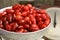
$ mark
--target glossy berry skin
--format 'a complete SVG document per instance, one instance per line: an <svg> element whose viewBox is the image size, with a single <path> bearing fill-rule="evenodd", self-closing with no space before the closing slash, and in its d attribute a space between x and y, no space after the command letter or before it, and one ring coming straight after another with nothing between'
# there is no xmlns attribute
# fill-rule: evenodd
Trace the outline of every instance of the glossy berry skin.
<svg viewBox="0 0 60 40"><path fill-rule="evenodd" d="M41 27L40 25L40 29L42 29L46 27L46 25L44 23Z"/></svg>
<svg viewBox="0 0 60 40"><path fill-rule="evenodd" d="M24 31L24 29L19 29L21 30L16 30L16 32L23 33Z"/></svg>
<svg viewBox="0 0 60 40"><path fill-rule="evenodd" d="M16 20L18 21L23 19L23 17L19 15L16 15Z"/></svg>
<svg viewBox="0 0 60 40"><path fill-rule="evenodd" d="M0 24L0 28L3 29L4 29L4 26Z"/></svg>
<svg viewBox="0 0 60 40"><path fill-rule="evenodd" d="M25 17L24 20L26 21L30 21L30 17Z"/></svg>
<svg viewBox="0 0 60 40"><path fill-rule="evenodd" d="M35 24L36 24L36 19L32 16L34 15L31 15L29 16L32 23Z"/></svg>
<svg viewBox="0 0 60 40"><path fill-rule="evenodd" d="M29 29L30 27L30 25L29 24L25 24L24 27L25 29Z"/></svg>
<svg viewBox="0 0 60 40"><path fill-rule="evenodd" d="M9 22L12 22L12 15L10 14L8 14L7 19Z"/></svg>
<svg viewBox="0 0 60 40"><path fill-rule="evenodd" d="M21 15L21 12L18 10L16 10L14 11L15 15Z"/></svg>
<svg viewBox="0 0 60 40"><path fill-rule="evenodd" d="M21 25L16 28L18 29L23 29L25 27Z"/></svg>
<svg viewBox="0 0 60 40"><path fill-rule="evenodd" d="M19 25L15 22L10 24L12 28L12 31L16 31L15 30L18 26Z"/></svg>
<svg viewBox="0 0 60 40"><path fill-rule="evenodd" d="M6 14L10 13L13 13L15 11L12 9L7 9L4 11L8 13Z"/></svg>
<svg viewBox="0 0 60 40"><path fill-rule="evenodd" d="M6 25L6 28L5 29L9 31L13 30L11 29L13 28L9 25Z"/></svg>
<svg viewBox="0 0 60 40"><path fill-rule="evenodd" d="M4 21L4 26L8 25L10 23L8 21Z"/></svg>
<svg viewBox="0 0 60 40"><path fill-rule="evenodd" d="M31 4L27 4L28 7L31 8L32 8L32 5Z"/></svg>
<svg viewBox="0 0 60 40"><path fill-rule="evenodd" d="M26 12L22 12L22 16L27 16L29 14Z"/></svg>
<svg viewBox="0 0 60 40"><path fill-rule="evenodd" d="M22 20L18 21L18 24L22 25L26 23L25 20Z"/></svg>
<svg viewBox="0 0 60 40"><path fill-rule="evenodd" d="M23 9L24 11L28 11L29 9L29 7L28 6L24 6Z"/></svg>
<svg viewBox="0 0 60 40"><path fill-rule="evenodd" d="M39 30L39 28L36 24L32 24L32 26L30 28L31 31L35 31Z"/></svg>
<svg viewBox="0 0 60 40"><path fill-rule="evenodd" d="M12 9L15 10L20 10L21 9L21 5L20 4L17 4L13 5Z"/></svg>
<svg viewBox="0 0 60 40"><path fill-rule="evenodd" d="M27 33L28 31L29 30L24 29L23 33Z"/></svg>
<svg viewBox="0 0 60 40"><path fill-rule="evenodd" d="M0 22L1 25L3 23L1 19Z"/></svg>

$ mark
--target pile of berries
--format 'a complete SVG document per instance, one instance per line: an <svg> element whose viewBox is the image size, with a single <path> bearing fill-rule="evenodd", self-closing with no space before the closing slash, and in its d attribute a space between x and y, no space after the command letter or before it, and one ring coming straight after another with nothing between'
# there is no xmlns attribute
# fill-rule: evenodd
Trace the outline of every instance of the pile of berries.
<svg viewBox="0 0 60 40"><path fill-rule="evenodd" d="M46 10L38 9L34 7L30 4L25 5L17 4L15 5L13 5L11 9L6 9L2 12L0 12L0 28L1 28L8 31L17 32L23 33L28 32L32 32L40 30L48 26L50 22L50 18L49 15L44 11Z"/></svg>

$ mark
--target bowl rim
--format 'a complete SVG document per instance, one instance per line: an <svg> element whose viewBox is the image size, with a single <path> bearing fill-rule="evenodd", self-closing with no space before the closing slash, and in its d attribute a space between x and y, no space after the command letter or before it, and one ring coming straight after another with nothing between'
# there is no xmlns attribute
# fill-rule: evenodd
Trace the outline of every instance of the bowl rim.
<svg viewBox="0 0 60 40"><path fill-rule="evenodd" d="M40 30L32 32L23 33L15 32L8 31L0 28L0 30L8 33L19 34L28 34L35 33L43 31L48 28L51 23L51 20L50 16L49 15L50 21L50 23L47 25L48 26ZM12 6L8 6L10 7L7 7L0 9L1 12L2 9L2 13L5 9L12 8Z"/></svg>

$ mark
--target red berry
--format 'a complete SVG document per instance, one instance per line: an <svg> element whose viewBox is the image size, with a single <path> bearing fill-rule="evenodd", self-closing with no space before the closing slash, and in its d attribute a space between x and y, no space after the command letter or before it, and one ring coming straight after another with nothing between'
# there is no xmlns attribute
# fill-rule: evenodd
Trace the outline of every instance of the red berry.
<svg viewBox="0 0 60 40"><path fill-rule="evenodd" d="M37 17L41 17L42 14L36 14Z"/></svg>
<svg viewBox="0 0 60 40"><path fill-rule="evenodd" d="M22 20L18 21L18 23L22 25L26 23L25 20Z"/></svg>
<svg viewBox="0 0 60 40"><path fill-rule="evenodd" d="M32 25L32 22L31 21L27 21L27 24Z"/></svg>
<svg viewBox="0 0 60 40"><path fill-rule="evenodd" d="M47 18L46 14L42 14L42 18L45 19Z"/></svg>
<svg viewBox="0 0 60 40"><path fill-rule="evenodd" d="M29 7L28 6L24 6L23 10L27 11L28 9L29 11Z"/></svg>
<svg viewBox="0 0 60 40"><path fill-rule="evenodd" d="M47 17L44 23L44 24L48 25L50 23L50 19L48 18Z"/></svg>
<svg viewBox="0 0 60 40"><path fill-rule="evenodd" d="M41 27L40 25L40 29L42 29L46 27L47 27L44 23Z"/></svg>
<svg viewBox="0 0 60 40"><path fill-rule="evenodd" d="M34 24L32 24L30 28L30 31L35 31L39 30L39 29L38 25Z"/></svg>
<svg viewBox="0 0 60 40"><path fill-rule="evenodd" d="M3 25L4 23L4 27L5 26L9 24L9 22L8 21L4 21Z"/></svg>
<svg viewBox="0 0 60 40"><path fill-rule="evenodd" d="M24 29L24 33L28 32L28 30Z"/></svg>
<svg viewBox="0 0 60 40"><path fill-rule="evenodd" d="M21 25L17 27L19 28L17 29L23 29L25 27Z"/></svg>
<svg viewBox="0 0 60 40"><path fill-rule="evenodd" d="M24 17L26 18L23 20L28 21L31 19L29 17Z"/></svg>
<svg viewBox="0 0 60 40"><path fill-rule="evenodd" d="M2 22L4 21L0 20L0 24L4 23Z"/></svg>
<svg viewBox="0 0 60 40"><path fill-rule="evenodd" d="M30 4L25 5L15 4L17 5L13 5L12 8L9 9L9 8L5 10L2 12L0 12L0 28L5 29L9 31L18 32L23 33L36 31L40 30L48 26L50 22L50 18L49 15L44 11L46 10L41 10L40 8L40 10L34 7Z"/></svg>
<svg viewBox="0 0 60 40"><path fill-rule="evenodd" d="M31 8L32 8L32 5L31 4L27 4L28 7Z"/></svg>
<svg viewBox="0 0 60 40"><path fill-rule="evenodd" d="M20 10L21 6L20 4L15 4L17 5L13 5L12 8L12 9L16 10Z"/></svg>
<svg viewBox="0 0 60 40"><path fill-rule="evenodd" d="M15 15L21 15L21 12L19 10L15 10L14 14L15 12Z"/></svg>
<svg viewBox="0 0 60 40"><path fill-rule="evenodd" d="M15 30L18 26L18 24L16 22L9 25L13 26L12 27L12 31L16 31Z"/></svg>
<svg viewBox="0 0 60 40"><path fill-rule="evenodd" d="M32 23L35 24L36 24L36 19L32 16L34 15L31 15L29 16Z"/></svg>
<svg viewBox="0 0 60 40"><path fill-rule="evenodd" d="M3 16L7 14L7 12L3 12L2 15Z"/></svg>
<svg viewBox="0 0 60 40"><path fill-rule="evenodd" d="M12 21L16 21L16 15L14 13L12 16Z"/></svg>
<svg viewBox="0 0 60 40"><path fill-rule="evenodd" d="M16 32L23 33L24 31L24 29L19 29L21 30L16 30Z"/></svg>
<svg viewBox="0 0 60 40"><path fill-rule="evenodd" d="M6 25L6 30L11 31L12 29L13 28L9 25Z"/></svg>
<svg viewBox="0 0 60 40"><path fill-rule="evenodd" d="M42 23L44 22L40 21L38 23L39 28L44 24Z"/></svg>
<svg viewBox="0 0 60 40"><path fill-rule="evenodd" d="M16 20L19 21L17 20L22 20L24 18L22 16L18 15L16 15Z"/></svg>
<svg viewBox="0 0 60 40"><path fill-rule="evenodd" d="M43 9L39 11L41 12L39 13L45 14L47 12Z"/></svg>
<svg viewBox="0 0 60 40"><path fill-rule="evenodd" d="M7 15L4 15L6 16L2 17L2 21L5 22L3 21L7 21Z"/></svg>
<svg viewBox="0 0 60 40"><path fill-rule="evenodd" d="M13 13L15 11L12 9L6 9L5 12L9 13Z"/></svg>
<svg viewBox="0 0 60 40"><path fill-rule="evenodd" d="M29 14L26 12L22 12L22 16L27 16Z"/></svg>
<svg viewBox="0 0 60 40"><path fill-rule="evenodd" d="M43 18L39 17L37 18L36 19L37 23L38 22L42 21L42 19Z"/></svg>
<svg viewBox="0 0 60 40"><path fill-rule="evenodd" d="M3 30L4 26L0 24L0 28L2 28Z"/></svg>
<svg viewBox="0 0 60 40"><path fill-rule="evenodd" d="M12 22L12 14L8 14L7 19L9 22Z"/></svg>
<svg viewBox="0 0 60 40"><path fill-rule="evenodd" d="M30 25L29 24L25 24L24 27L24 28L29 29Z"/></svg>

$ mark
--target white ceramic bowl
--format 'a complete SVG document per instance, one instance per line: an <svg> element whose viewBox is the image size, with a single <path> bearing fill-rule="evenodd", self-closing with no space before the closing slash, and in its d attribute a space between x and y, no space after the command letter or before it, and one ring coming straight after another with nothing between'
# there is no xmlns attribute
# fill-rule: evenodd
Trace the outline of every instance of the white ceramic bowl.
<svg viewBox="0 0 60 40"><path fill-rule="evenodd" d="M33 32L23 33L19 33L11 32L1 29L0 30L0 34L1 34L3 38L5 38L13 40L38 40L42 37L43 37L46 32L47 34L47 31L49 27L48 28L49 24L47 27L41 30L40 30ZM0 12L3 12L5 9L10 8L12 7L5 7L7 8L0 9Z"/></svg>

